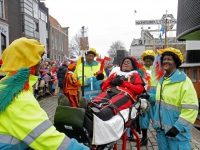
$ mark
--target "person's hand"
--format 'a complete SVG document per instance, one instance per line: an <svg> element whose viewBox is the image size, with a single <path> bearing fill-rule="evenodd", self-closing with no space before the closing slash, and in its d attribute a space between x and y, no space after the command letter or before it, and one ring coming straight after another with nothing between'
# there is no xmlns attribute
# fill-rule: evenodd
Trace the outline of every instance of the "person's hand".
<svg viewBox="0 0 200 150"><path fill-rule="evenodd" d="M164 135L167 136L173 137L177 136L177 135L179 132L176 127L173 126L173 127L169 129L167 133Z"/></svg>
<svg viewBox="0 0 200 150"><path fill-rule="evenodd" d="M143 93L145 94L141 94L137 96L138 100L140 98L146 99L149 99L150 95L147 93Z"/></svg>
<svg viewBox="0 0 200 150"><path fill-rule="evenodd" d="M114 79L109 83L115 86L118 86L122 84L123 82L123 80L119 78L116 78Z"/></svg>
<svg viewBox="0 0 200 150"><path fill-rule="evenodd" d="M97 75L96 78L98 80L103 80L104 79L104 75L105 74L101 73Z"/></svg>

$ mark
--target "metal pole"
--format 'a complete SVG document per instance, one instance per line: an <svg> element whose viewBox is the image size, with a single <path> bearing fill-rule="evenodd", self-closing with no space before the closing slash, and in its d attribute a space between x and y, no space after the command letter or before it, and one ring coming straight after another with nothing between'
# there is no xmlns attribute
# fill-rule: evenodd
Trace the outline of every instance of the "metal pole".
<svg viewBox="0 0 200 150"><path fill-rule="evenodd" d="M84 97L84 56L83 56L81 57L82 67L82 97ZM84 53L82 54L84 55Z"/></svg>
<svg viewBox="0 0 200 150"><path fill-rule="evenodd" d="M81 59L82 65L82 97L84 97L84 51L83 51ZM84 37L84 25L82 28L82 37Z"/></svg>
<svg viewBox="0 0 200 150"><path fill-rule="evenodd" d="M165 44L164 42L164 48L168 48L166 47L167 43L166 45L167 41L167 11L166 9L166 13L165 26L165 42L164 40Z"/></svg>

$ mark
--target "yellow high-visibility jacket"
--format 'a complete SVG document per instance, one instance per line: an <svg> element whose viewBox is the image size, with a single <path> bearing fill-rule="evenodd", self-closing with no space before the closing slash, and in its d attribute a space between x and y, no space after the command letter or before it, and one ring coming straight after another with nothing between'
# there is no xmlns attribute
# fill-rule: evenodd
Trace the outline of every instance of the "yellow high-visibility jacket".
<svg viewBox="0 0 200 150"><path fill-rule="evenodd" d="M32 92L32 85L36 82L38 78L36 76L30 75L29 82L30 86L28 91L23 91L16 97L15 97L10 105L8 105L4 112L0 114L0 150L8 149L23 150L29 147L38 150L56 150L62 149L66 150L69 146L72 140L68 138L65 134L58 132L50 121L46 113L40 106L38 102L35 98Z"/></svg>

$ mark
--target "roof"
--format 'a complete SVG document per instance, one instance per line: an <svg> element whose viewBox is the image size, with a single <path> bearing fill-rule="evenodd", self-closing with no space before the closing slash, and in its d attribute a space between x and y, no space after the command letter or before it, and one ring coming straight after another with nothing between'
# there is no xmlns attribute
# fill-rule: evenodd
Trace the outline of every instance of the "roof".
<svg viewBox="0 0 200 150"><path fill-rule="evenodd" d="M200 66L200 63L183 63L180 67L180 68L185 67L196 67Z"/></svg>
<svg viewBox="0 0 200 150"><path fill-rule="evenodd" d="M58 24L60 27L60 31L64 33L65 33L65 31L62 27L57 20L50 15L49 16L49 20L51 25L58 29Z"/></svg>

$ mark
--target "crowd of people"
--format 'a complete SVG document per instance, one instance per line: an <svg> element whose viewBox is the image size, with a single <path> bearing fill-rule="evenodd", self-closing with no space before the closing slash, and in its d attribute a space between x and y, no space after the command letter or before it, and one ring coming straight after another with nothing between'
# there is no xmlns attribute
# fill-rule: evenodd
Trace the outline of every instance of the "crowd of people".
<svg viewBox="0 0 200 150"><path fill-rule="evenodd" d="M98 54L96 50L92 47L85 55L85 60L83 65L76 63L69 63L66 61L61 63L55 60L46 59L42 59L44 52L44 46L34 39L20 38L11 43L6 49L2 56L2 64L0 71L6 75L0 82L0 121L0 138L0 149L9 149L23 150L29 147L36 149L89 149L85 145L78 143L75 139L71 139L62 133L58 132L49 120L47 115L37 102L36 98L44 92L49 92L53 95L61 94L66 96L69 100L72 107L79 107L79 100L81 96L85 98L89 103L93 111L96 116L105 121L110 119L120 111L129 107L136 102L137 96L144 94L149 94L148 100L150 104L149 110L145 113L144 117L140 116L140 124L142 132L141 146L148 144L147 130L151 119L154 128L157 134L157 141L159 150L175 150L183 148L187 149L191 149L190 143L191 137L191 128L198 114L198 101L196 92L192 83L185 73L178 69L183 62L183 57L180 50L171 47L159 50L156 53L151 50L146 50L141 56L140 63L135 57L125 57L119 67L113 68L112 64L107 65L100 71L101 64L94 59ZM10 139L12 138L18 142L12 143ZM81 85L83 90L82 95L77 91L81 91Z"/></svg>
<svg viewBox="0 0 200 150"><path fill-rule="evenodd" d="M37 83L35 84L34 89L34 94L36 98L43 96L46 94L50 94L55 96L62 92L63 84L68 65L67 61L60 62L57 60L46 58L45 58L41 60L39 72L40 72Z"/></svg>

